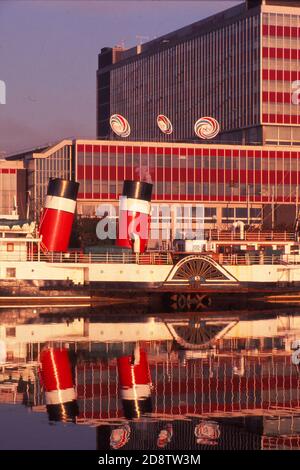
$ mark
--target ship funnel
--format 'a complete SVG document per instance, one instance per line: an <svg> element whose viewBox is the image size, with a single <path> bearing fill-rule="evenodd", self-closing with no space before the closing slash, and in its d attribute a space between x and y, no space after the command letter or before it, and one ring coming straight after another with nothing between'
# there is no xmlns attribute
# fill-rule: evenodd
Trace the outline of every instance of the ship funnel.
<svg viewBox="0 0 300 470"><path fill-rule="evenodd" d="M118 371L124 414L127 419L135 418L139 418L146 413L152 413L151 386L151 377L146 352L141 349L137 346L132 355L124 356L117 358Z"/></svg>
<svg viewBox="0 0 300 470"><path fill-rule="evenodd" d="M48 185L47 194L39 228L39 232L42 237L42 246L48 251L55 251L62 252L67 251L73 224L77 195L79 187L79 183L73 181L56 178L50 178Z"/></svg>
<svg viewBox="0 0 300 470"><path fill-rule="evenodd" d="M41 370L41 381L45 391L45 398L49 421L54 421L75 422L76 417L78 414L78 408L72 374L70 361L67 349L48 348L42 351L40 356Z"/></svg>
<svg viewBox="0 0 300 470"><path fill-rule="evenodd" d="M151 217L151 208L152 184L142 181L124 180L123 192L120 198L119 215L119 231L116 245L126 248L130 248L137 253L142 253L146 251L148 242Z"/></svg>

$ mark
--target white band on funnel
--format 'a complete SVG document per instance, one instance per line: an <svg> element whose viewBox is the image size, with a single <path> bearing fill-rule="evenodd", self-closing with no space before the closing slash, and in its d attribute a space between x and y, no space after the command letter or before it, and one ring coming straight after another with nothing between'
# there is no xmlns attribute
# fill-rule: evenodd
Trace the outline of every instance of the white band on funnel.
<svg viewBox="0 0 300 470"><path fill-rule="evenodd" d="M45 392L46 404L48 405L64 403L76 400L76 396L74 388L68 388L70 389L58 390L54 390L49 392Z"/></svg>
<svg viewBox="0 0 300 470"><path fill-rule="evenodd" d="M151 211L151 203L147 201L138 199L128 198L125 196L121 196L120 199L120 210L125 211L137 212L145 214L150 215Z"/></svg>
<svg viewBox="0 0 300 470"><path fill-rule="evenodd" d="M61 197L49 195L47 195L44 207L50 209L60 210L74 214L76 206L76 201L75 201L71 199Z"/></svg>
<svg viewBox="0 0 300 470"><path fill-rule="evenodd" d="M140 400L148 398L151 394L150 384L136 384L131 387L133 388L122 388L121 392L122 398L122 399L129 400L139 399Z"/></svg>

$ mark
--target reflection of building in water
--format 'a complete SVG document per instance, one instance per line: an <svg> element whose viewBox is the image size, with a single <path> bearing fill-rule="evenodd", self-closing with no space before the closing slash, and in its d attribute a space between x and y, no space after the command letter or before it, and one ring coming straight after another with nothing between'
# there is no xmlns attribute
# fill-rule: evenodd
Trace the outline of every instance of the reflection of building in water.
<svg viewBox="0 0 300 470"><path fill-rule="evenodd" d="M289 354L282 352L282 354L269 354L250 356L244 355L244 375L237 375L235 369L241 356L234 355L223 355L205 359L188 359L182 362L179 357L174 356L171 360L167 355L156 360L155 356L149 356L151 374L154 387L152 392L153 414L157 419L181 420L188 416L194 424L196 416L200 420L213 420L223 424L223 438L218 444L218 448L246 448L253 449L257 447L300 448L300 385L298 369L293 365ZM77 393L80 412L78 422L98 424L122 420L123 416L116 361L112 360L107 363L99 362L85 362L77 366ZM136 439L131 431L131 443L125 448L147 448L153 438L151 427L157 425L143 424L136 431ZM185 442L186 448L196 448L190 423L176 422L175 428L181 433L181 442ZM262 429L260 434L252 429L253 423L257 426L258 420ZM176 438L173 449L179 448L180 438ZM101 425L98 434L102 437ZM145 447L140 447L143 440ZM111 432L113 428L108 426Z"/></svg>
<svg viewBox="0 0 300 470"><path fill-rule="evenodd" d="M28 323L20 324L4 323L0 324L0 341L4 342L7 356L7 362L25 362L36 361L42 348L47 343L56 344L68 343L75 348L91 351L99 349L99 343L105 351L105 343L128 343L138 341L171 341L179 335L189 334L191 327L188 319L169 322L165 321L156 321L152 318L148 318L146 322L132 322L128 323L122 322L91 322L87 319L73 319L66 322L46 323ZM290 350L292 342L300 337L300 316L292 315L279 315L273 318L254 320L244 320L208 319L198 322L202 329L218 326L218 340L215 345L220 350L260 350L281 349Z"/></svg>
<svg viewBox="0 0 300 470"><path fill-rule="evenodd" d="M167 355L157 360L149 354L149 359L151 375L154 386L152 393L153 413L159 415L183 416L188 415L223 416L233 412L237 415L245 416L265 412L269 413L298 410L300 414L300 382L298 368L291 364L290 354L284 354L280 355L244 356L244 375L236 375L236 367L239 361L235 355L224 355L206 359L189 359L182 362L175 356L171 360ZM94 420L123 418L123 410L121 405L116 360L111 360L106 363L102 361L81 363L76 366L77 382L77 393L81 420L90 419Z"/></svg>
<svg viewBox="0 0 300 470"><path fill-rule="evenodd" d="M23 401L23 393L19 393L17 383L11 383L7 382L9 383L1 383L0 386L0 403L22 403Z"/></svg>
<svg viewBox="0 0 300 470"><path fill-rule="evenodd" d="M262 437L262 449L276 449L280 448L287 449L300 449L300 416L286 416L282 418L272 416L270 417L264 417L264 434Z"/></svg>
<svg viewBox="0 0 300 470"><path fill-rule="evenodd" d="M263 428L263 420L260 416L255 418L222 419L206 421L199 419L192 418L189 420L178 420L172 422L173 433L172 438L163 449L168 450L188 449L191 450L224 450L228 449L237 450L256 450L261 449L261 443ZM120 443L118 447L113 447L116 440L112 442L112 433L122 430L122 425L102 425L97 427L97 432L96 437L98 450L118 449L127 450L137 449L141 450L154 449L159 450L158 442L158 437L160 433L166 426L167 422L163 421L147 422L143 421L141 422L132 422L127 425L130 431L126 440ZM208 433L203 432L201 436L197 430L204 424L206 428L213 427L218 429L218 433L210 437Z"/></svg>
<svg viewBox="0 0 300 470"><path fill-rule="evenodd" d="M218 425L222 436L215 447L224 448L231 442L234 448L239 448L238 436L244 435L244 440L251 449L259 445L264 448L300 448L300 381L299 368L291 363L290 343L295 339L299 339L300 316L282 316L271 319L247 321L231 321L231 326L223 336L218 333L218 340L212 342L210 349L187 351L177 348L172 338L169 327L163 321L155 326L154 322L144 323L90 323L79 320L67 325L16 325L15 336L2 334L8 332L3 324L1 328L1 338L7 341L7 351L16 351L20 360L15 362L15 370L9 375L13 365L12 360L2 365L1 382L10 381L18 384L29 404L37 411L46 411L44 395L35 380L39 353L45 344L64 346L69 349L74 369L77 400L79 411L76 423L100 426L98 434L103 436L114 428L127 423L124 413L117 363L118 358L132 354L137 341L147 353L153 387L151 391L152 407L152 419L156 420L156 424L146 423L143 417L139 422L130 423L130 445L134 445L135 439L143 439L145 443L152 439L155 431L157 439L161 430L161 420L174 423L173 436L168 446L175 445L177 435L196 437L195 432L190 430L191 424L206 430ZM23 370L23 390L19 383L21 366L31 371L32 378L30 397ZM114 432L114 441L128 437L128 428ZM200 436L201 445L212 446L212 439ZM187 418L193 421L188 423L181 421ZM134 428L140 437L134 437ZM204 421L217 424L200 424ZM106 432L102 425L109 426ZM173 322L174 332L178 330Z"/></svg>
<svg viewBox="0 0 300 470"><path fill-rule="evenodd" d="M130 341L147 340L172 340L172 336L163 322L157 322L151 318L142 323L126 323L122 322L116 323L93 323L82 318L80 319L74 319L67 322L47 323L32 323L18 324L2 323L0 326L0 339L6 343L7 362L29 362L37 359L41 350L46 343L56 344L69 343L76 349L76 345L81 344L84 351L85 347L90 351L95 347L95 342L104 341L116 342L121 341L125 343Z"/></svg>

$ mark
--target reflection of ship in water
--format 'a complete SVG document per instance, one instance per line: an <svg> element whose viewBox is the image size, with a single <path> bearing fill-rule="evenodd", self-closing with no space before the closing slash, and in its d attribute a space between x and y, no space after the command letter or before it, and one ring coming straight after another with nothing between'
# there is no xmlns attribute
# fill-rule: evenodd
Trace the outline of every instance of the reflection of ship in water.
<svg viewBox="0 0 300 470"><path fill-rule="evenodd" d="M67 348L72 359L78 408L77 424L97 426L97 444L99 448L111 448L111 441L116 448L158 448L158 442L167 449L190 448L300 448L300 379L298 366L291 363L291 343L300 337L300 315L282 315L264 319L246 320L217 318L206 320L193 321L160 322L153 319L143 322L114 323L96 322L78 319L70 323L18 325L1 325L1 338L6 344L6 361L2 364L1 385L14 383L18 386L22 374L24 394L28 393L28 378L30 378L31 396L27 402L35 412L46 411L45 395L37 377L37 369L40 353L46 345L55 348ZM124 397L118 364L121 357L131 357L138 345L146 353L152 384L150 393L152 412L147 416L147 409L133 420L129 420L124 409ZM196 345L203 339L203 343L199 350L185 349L184 344L190 344L192 336ZM202 329L202 334L191 333L193 329ZM178 340L180 332L183 342Z"/></svg>

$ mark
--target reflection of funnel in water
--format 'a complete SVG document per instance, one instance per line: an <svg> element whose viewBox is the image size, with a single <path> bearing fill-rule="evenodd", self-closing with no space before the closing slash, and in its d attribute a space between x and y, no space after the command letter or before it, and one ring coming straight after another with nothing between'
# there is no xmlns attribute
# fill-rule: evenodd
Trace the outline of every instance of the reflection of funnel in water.
<svg viewBox="0 0 300 470"><path fill-rule="evenodd" d="M152 413L151 386L151 377L146 353L138 345L131 356L123 356L117 359L119 377L124 414L126 418L138 418L147 413Z"/></svg>
<svg viewBox="0 0 300 470"><path fill-rule="evenodd" d="M70 361L67 349L48 348L42 351L40 356L41 368L41 380L45 390L45 396L49 421L71 421L75 422L75 419L78 414L78 408L73 380Z"/></svg>

